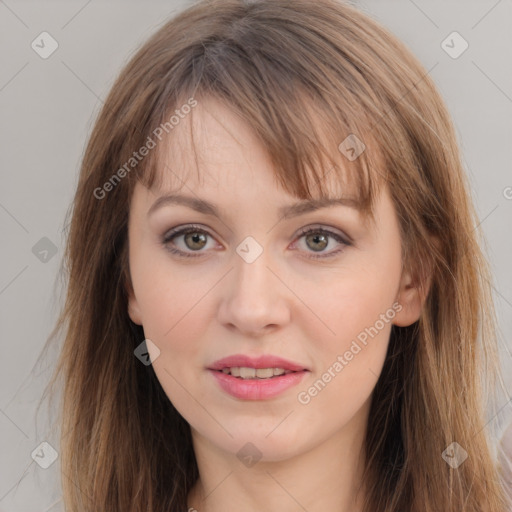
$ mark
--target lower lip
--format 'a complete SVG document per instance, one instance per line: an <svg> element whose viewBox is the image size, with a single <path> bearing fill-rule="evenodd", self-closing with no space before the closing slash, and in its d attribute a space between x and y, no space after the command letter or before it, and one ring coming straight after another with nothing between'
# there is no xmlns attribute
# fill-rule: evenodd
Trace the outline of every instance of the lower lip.
<svg viewBox="0 0 512 512"><path fill-rule="evenodd" d="M236 398L247 400L262 400L274 397L282 393L286 390L298 384L308 372L305 370L281 375L266 379L243 379L231 376L230 374L226 374L221 371L209 370L211 374L215 377L221 388L227 393Z"/></svg>

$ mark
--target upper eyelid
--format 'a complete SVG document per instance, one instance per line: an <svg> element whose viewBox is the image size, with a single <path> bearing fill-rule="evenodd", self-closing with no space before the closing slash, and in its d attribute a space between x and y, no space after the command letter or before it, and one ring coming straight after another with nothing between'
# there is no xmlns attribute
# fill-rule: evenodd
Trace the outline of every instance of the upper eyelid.
<svg viewBox="0 0 512 512"><path fill-rule="evenodd" d="M194 230L204 232L210 236L214 237L207 228L197 225L191 224L193 225L186 225L186 224L182 226L178 226L167 230L163 233L163 238L165 239L171 236L178 235L183 235L183 232L188 230L192 231Z"/></svg>
<svg viewBox="0 0 512 512"><path fill-rule="evenodd" d="M346 232L334 227L328 226L321 223L314 223L302 227L296 230L296 235L304 236L303 232L316 229L320 231L328 231L343 238L347 238L347 242L352 242L351 237ZM176 235L183 235L182 231L195 230L204 232L210 236L216 238L210 231L209 229L198 224L185 224L166 230L163 234L163 238Z"/></svg>
<svg viewBox="0 0 512 512"><path fill-rule="evenodd" d="M346 243L352 243L352 238L345 232L333 227L327 226L320 224L314 224L299 228L297 234L303 236L304 236L304 232L313 231L317 230L321 232L322 231L327 232L331 235L335 235L342 239Z"/></svg>
<svg viewBox="0 0 512 512"><path fill-rule="evenodd" d="M294 238L294 242L302 238L307 235L309 231L313 231L326 232L327 236L335 239L337 243L348 246L353 244L352 238L343 231L339 230L336 228L317 223L313 223L302 227L297 230ZM189 232L200 231L211 237L218 242L217 239L208 229L197 224L184 224L168 230L163 234L162 239L165 244L170 243L172 239L183 236ZM198 255L203 251L197 251Z"/></svg>

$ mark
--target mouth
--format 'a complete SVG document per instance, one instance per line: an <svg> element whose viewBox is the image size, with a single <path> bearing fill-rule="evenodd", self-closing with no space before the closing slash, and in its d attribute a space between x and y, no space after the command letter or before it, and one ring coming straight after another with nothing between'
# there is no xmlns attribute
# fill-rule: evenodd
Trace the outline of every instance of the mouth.
<svg viewBox="0 0 512 512"><path fill-rule="evenodd" d="M310 370L301 364L272 354L263 354L254 357L246 354L234 354L219 360L209 365L208 369L216 382L224 392L238 399L245 400L260 400L271 399L280 395L290 388L299 384Z"/></svg>
<svg viewBox="0 0 512 512"><path fill-rule="evenodd" d="M254 357L243 354L236 354L223 358L209 365L208 369L216 371L220 371L226 374L244 379L260 378L263 379L271 378L294 372L309 371L306 367L297 362L291 361L278 356L267 354Z"/></svg>
<svg viewBox="0 0 512 512"><path fill-rule="evenodd" d="M291 373L299 373L295 371L277 367L273 368L272 367L266 368L240 367L225 367L220 370L213 370L239 379L246 380L254 379L261 380L267 380Z"/></svg>
<svg viewBox="0 0 512 512"><path fill-rule="evenodd" d="M222 391L237 399L244 400L265 400L275 398L282 394L287 390L299 384L310 371L305 369L293 370L276 367L259 368L249 367L236 367L231 366L218 369L208 369Z"/></svg>

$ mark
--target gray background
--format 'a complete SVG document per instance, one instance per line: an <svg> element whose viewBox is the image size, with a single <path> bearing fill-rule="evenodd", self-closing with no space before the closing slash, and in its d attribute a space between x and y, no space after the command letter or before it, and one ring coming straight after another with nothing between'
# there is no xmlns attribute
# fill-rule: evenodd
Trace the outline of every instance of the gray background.
<svg viewBox="0 0 512 512"><path fill-rule="evenodd" d="M74 192L81 156L96 115L117 73L136 48L185 2L167 1L44 1L0 0L0 144L0 225L2 237L0 271L0 321L2 354L0 360L0 512L62 510L57 477L59 458L47 469L42 469L30 455L43 440L57 447L58 440L47 433L44 424L51 413L42 412L36 425L35 409L55 355L50 354L45 365L32 368L54 323L62 298L55 283L62 253L65 215ZM505 371L507 389L511 390L512 278L510 270L512 199L511 149L512 115L512 5L510 0L451 1L369 0L355 3L394 32L418 56L438 86L453 115L480 220L487 240L487 250L495 278L494 292L501 331L500 349ZM49 32L60 46L48 59L42 59L30 46L43 30ZM470 46L461 56L453 60L440 45L452 31L458 31ZM501 414L489 416L489 423L499 434L510 420L511 410L508 396L503 395ZM56 254L42 252L55 245Z"/></svg>

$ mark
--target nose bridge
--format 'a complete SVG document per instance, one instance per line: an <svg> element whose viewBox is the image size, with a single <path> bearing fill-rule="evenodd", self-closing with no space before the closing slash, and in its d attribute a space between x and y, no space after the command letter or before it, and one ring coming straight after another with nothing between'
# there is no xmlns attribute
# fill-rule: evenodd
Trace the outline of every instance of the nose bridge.
<svg viewBox="0 0 512 512"><path fill-rule="evenodd" d="M225 292L220 310L220 320L224 323L233 324L243 331L258 331L269 325L276 325L285 323L289 318L288 302L285 296L286 289L270 269L276 266L271 260L271 252L265 249L253 237L248 237L237 246L233 260L235 269L230 274L230 283Z"/></svg>
<svg viewBox="0 0 512 512"><path fill-rule="evenodd" d="M272 300L271 293L274 287L271 282L274 277L268 267L272 266L270 259L270 251L262 246L253 237L247 237L244 241L240 243L236 249L236 256L234 257L235 271L233 277L233 298L248 305L251 304L257 308L267 307Z"/></svg>

